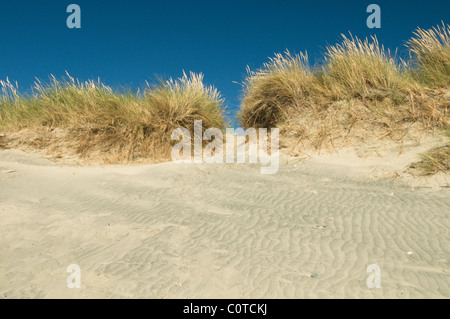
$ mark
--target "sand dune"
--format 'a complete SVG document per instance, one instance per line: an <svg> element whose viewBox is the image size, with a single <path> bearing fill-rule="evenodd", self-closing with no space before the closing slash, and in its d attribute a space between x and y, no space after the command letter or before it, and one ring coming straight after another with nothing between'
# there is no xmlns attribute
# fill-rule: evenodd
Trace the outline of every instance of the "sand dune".
<svg viewBox="0 0 450 319"><path fill-rule="evenodd" d="M450 298L449 232L450 192L447 176L441 177L441 184L430 188L427 183L414 183L404 178L393 180L374 177L371 170L345 166L346 160L333 164L324 159L304 162L292 159L283 163L277 175L261 175L259 165L162 164L137 166L75 167L55 164L40 156L12 150L0 151L0 298L322 298ZM70 263L81 266L82 289L70 289L66 287L67 267ZM381 289L368 289L366 267L374 263L381 267Z"/></svg>

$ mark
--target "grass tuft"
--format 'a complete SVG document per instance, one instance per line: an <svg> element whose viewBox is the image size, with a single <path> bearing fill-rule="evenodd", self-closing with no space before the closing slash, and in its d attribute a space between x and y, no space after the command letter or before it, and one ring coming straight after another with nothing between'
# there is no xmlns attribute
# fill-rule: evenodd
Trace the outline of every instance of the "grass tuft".
<svg viewBox="0 0 450 319"><path fill-rule="evenodd" d="M284 54L277 54L267 63L260 69L256 71L252 71L248 68L248 76L244 84L245 91L240 116L243 127L257 127L270 128L275 126L279 123L284 120L287 114L285 108L288 105L293 105L297 103L297 98L307 93L305 87L310 80L311 74L309 68L308 58L307 54L297 54L293 55L288 51Z"/></svg>
<svg viewBox="0 0 450 319"><path fill-rule="evenodd" d="M413 61L417 69L416 75L419 81L429 85L438 87L450 85L450 25L446 25L442 22L442 26L438 26L431 29L425 30L418 28L414 34L415 35L412 39L408 41L408 46L413 56Z"/></svg>
<svg viewBox="0 0 450 319"><path fill-rule="evenodd" d="M334 46L329 46L325 55L325 59L326 63L323 67L322 74L324 80L323 84L333 99L340 99L350 97L361 97L363 98L372 94L373 90L392 91L405 86L406 78L402 76L400 64L396 63L389 50L385 50L374 35L371 39L360 40L356 37L342 35L343 42Z"/></svg>
<svg viewBox="0 0 450 319"><path fill-rule="evenodd" d="M450 169L450 145L445 145L447 146L438 147L431 150L424 154L421 154L421 161L411 164L410 167L415 173L419 175L426 176L433 175L439 172L448 172Z"/></svg>

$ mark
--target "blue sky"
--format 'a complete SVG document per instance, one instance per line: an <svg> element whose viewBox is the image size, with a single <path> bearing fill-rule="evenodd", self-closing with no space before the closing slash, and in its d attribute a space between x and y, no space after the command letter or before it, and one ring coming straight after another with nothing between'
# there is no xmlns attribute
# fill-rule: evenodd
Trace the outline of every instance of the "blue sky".
<svg viewBox="0 0 450 319"><path fill-rule="evenodd" d="M114 87L124 86L134 88L141 87L146 80L153 82L156 74L166 77L180 77L183 70L205 73L205 83L215 85L226 99L231 114L239 107L239 99L242 93L241 86L233 82L242 82L246 73L246 66L257 68L276 52L282 52L288 49L292 52L308 51L312 62L319 62L326 45L339 42L341 33L351 33L359 37L376 35L387 48L404 50L403 45L411 36L416 27L429 28L443 21L449 23L450 1L412 1L348 0L310 1L288 0L167 0L163 1L137 0L118 1L114 0L39 0L29 1L2 1L0 8L1 45L0 50L0 80L8 77L12 81L18 81L22 93L32 86L35 76L46 81L51 73L58 78L64 77L65 69L73 76L82 80L101 78L105 83ZM366 25L366 7L372 3L380 5L382 12L382 29L369 29ZM81 7L81 29L68 29L66 25L66 7L73 2Z"/></svg>

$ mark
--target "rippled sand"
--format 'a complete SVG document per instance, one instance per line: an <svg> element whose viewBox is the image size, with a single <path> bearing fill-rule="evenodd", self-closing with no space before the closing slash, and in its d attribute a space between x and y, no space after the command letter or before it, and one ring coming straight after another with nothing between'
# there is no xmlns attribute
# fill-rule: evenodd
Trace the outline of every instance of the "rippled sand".
<svg viewBox="0 0 450 319"><path fill-rule="evenodd" d="M138 166L74 167L57 165L41 157L14 151L2 151L0 158L0 298L331 298L450 298L450 235L450 189L446 187L429 187L425 184L415 185L404 179L395 180L374 178L364 173L356 173L347 167L315 161L283 163L277 175L262 176L258 165L215 165L163 164ZM82 289L70 289L66 287L67 267L70 263L81 266ZM371 263L381 266L381 289L368 289L366 282L369 275L366 270Z"/></svg>

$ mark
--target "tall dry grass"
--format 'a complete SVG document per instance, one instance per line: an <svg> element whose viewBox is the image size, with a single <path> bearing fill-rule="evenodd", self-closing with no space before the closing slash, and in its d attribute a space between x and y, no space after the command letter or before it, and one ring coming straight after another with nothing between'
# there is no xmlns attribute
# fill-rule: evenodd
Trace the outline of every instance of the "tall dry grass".
<svg viewBox="0 0 450 319"><path fill-rule="evenodd" d="M286 109L286 105L295 105L299 98L308 94L308 85L311 79L311 72L309 68L308 56L305 54L297 54L293 55L288 51L284 54L278 54L267 63L260 69L256 71L247 70L249 75L246 80L244 96L240 113L241 122L243 127L257 127L270 128L275 126L287 116Z"/></svg>
<svg viewBox="0 0 450 319"><path fill-rule="evenodd" d="M360 40L356 37L342 35L343 39L343 43L329 46L325 55L325 64L318 76L322 78L322 85L325 94L334 99L341 99L351 97L369 97L373 94L373 90L389 91L393 91L404 88L407 84L408 80L402 72L402 68L407 64L396 62L391 52L380 45L375 35L369 39Z"/></svg>
<svg viewBox="0 0 450 319"><path fill-rule="evenodd" d="M323 147L333 148L367 140L371 138L391 138L400 143L408 134L412 127L431 131L448 127L448 100L444 99L445 89L450 89L447 66L449 62L448 31L450 26L424 31L419 29L416 36L407 44L416 60L413 64L399 59L379 43L376 37L362 40L352 36L344 36L341 43L327 47L322 65L314 68L310 66L306 53L294 55L290 53L278 54L257 71L248 71L248 75L244 83L244 94L239 116L243 127L279 127L285 142L308 148L319 149Z"/></svg>
<svg viewBox="0 0 450 319"><path fill-rule="evenodd" d="M169 159L172 142L170 138L173 130L179 127L187 128L193 132L194 120L202 120L204 129L211 127L223 128L225 124L224 113L224 102L216 89L203 83L203 75L191 73L176 80L161 81L158 85L152 87L148 85L141 93L119 93L98 81L79 82L68 75L68 80L59 81L54 78L47 84L36 81L32 96L22 96L17 91L17 86L7 81L1 82L3 93L0 103L0 129L4 131L16 132L22 129L34 130L37 135L45 136L56 129L65 133L58 137L51 133L47 139L41 138L34 139L34 146L48 147L57 144L64 144L69 148L74 148L77 153L88 159L114 163L128 162L141 159L162 160Z"/></svg>
<svg viewBox="0 0 450 319"><path fill-rule="evenodd" d="M446 86L450 85L450 25L445 25L443 22L442 25L426 30L420 28L414 33L414 37L408 41L408 46L413 56L413 62L417 69L415 74L421 82L435 87Z"/></svg>

